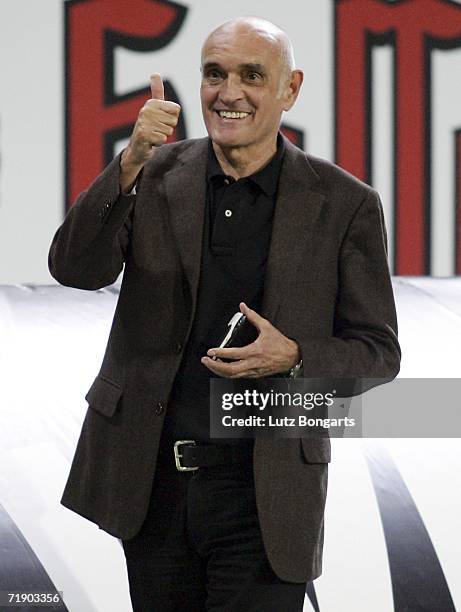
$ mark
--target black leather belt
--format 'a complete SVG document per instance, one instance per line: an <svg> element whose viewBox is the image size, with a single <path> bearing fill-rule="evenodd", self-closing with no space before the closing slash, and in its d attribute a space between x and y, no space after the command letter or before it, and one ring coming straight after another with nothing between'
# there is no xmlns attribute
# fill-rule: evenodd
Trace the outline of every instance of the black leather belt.
<svg viewBox="0 0 461 612"><path fill-rule="evenodd" d="M251 463L253 454L253 450L252 446L228 445L199 445L193 440L179 440L174 443L174 452L176 467L179 471L191 471L196 470L201 467L209 467L221 465L244 463Z"/></svg>

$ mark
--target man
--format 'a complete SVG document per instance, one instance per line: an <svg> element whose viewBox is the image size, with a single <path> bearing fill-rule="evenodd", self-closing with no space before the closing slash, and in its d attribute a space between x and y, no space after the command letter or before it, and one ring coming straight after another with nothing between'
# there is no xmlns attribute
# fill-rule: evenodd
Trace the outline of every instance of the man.
<svg viewBox="0 0 461 612"><path fill-rule="evenodd" d="M209 377L253 377L283 375L303 363L305 377L395 377L400 356L394 303L386 258L386 240L381 205L375 191L330 163L306 155L278 134L281 115L295 103L304 75L295 68L291 45L285 33L271 23L257 18L239 18L223 24L209 35L202 49L201 107L209 138L163 145L176 126L181 108L164 98L160 75L151 77L152 98L141 109L129 145L79 198L54 237L49 258L50 271L61 284L94 290L113 283L125 264L123 282L102 367L86 397L89 405L62 503L123 541L134 610L239 610L302 611L305 585L321 573L324 510L330 449L328 438L225 440L209 438ZM258 331L257 339L242 348L217 349L228 321L239 307Z"/></svg>

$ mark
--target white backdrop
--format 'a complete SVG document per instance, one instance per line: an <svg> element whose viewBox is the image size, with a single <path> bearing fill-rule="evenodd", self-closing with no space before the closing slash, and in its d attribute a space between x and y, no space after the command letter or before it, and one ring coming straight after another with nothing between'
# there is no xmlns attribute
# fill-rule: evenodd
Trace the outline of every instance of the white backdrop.
<svg viewBox="0 0 461 612"><path fill-rule="evenodd" d="M87 406L84 397L98 371L107 339L117 296L110 288L92 292L60 287L4 287L0 289L0 370L2 377L0 401L0 550L4 550L1 528L4 508L32 549L58 590L63 591L69 612L131 612L123 552L117 540L59 504ZM415 588L422 591L428 580L427 574L437 558L456 607L461 610L461 578L458 565L461 555L461 456L459 439L333 439L325 522L324 573L314 584L321 612L452 612L452 607L394 607L389 560L377 495L384 493L398 497L386 512L394 527L406 529L397 548L405 568L393 576L394 581L405 579L407 602ZM456 349L461 343L461 279L400 279L394 285L400 323L400 340L403 352L401 377L460 377ZM435 552L435 558L422 553L426 544L415 527L415 513L419 513ZM391 478L389 461L393 461L411 497L409 501ZM13 586L2 582L2 569L10 558L0 555L0 591ZM384 475L379 487L373 486L372 477L376 469ZM307 597L304 612L314 612ZM443 397L441 402L456 401L460 398ZM437 597L440 587L429 582ZM22 587L25 579L17 572Z"/></svg>

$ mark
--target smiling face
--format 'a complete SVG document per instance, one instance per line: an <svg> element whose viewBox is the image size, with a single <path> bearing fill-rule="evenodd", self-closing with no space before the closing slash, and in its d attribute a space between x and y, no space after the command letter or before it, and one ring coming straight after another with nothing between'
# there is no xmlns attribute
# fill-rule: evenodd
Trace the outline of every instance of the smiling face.
<svg viewBox="0 0 461 612"><path fill-rule="evenodd" d="M214 144L223 150L236 148L243 149L251 155L257 155L261 151L268 150L275 151L276 142L282 111L290 109L294 102L301 82L293 84L293 74L288 63L284 47L277 32L267 30L257 22L246 22L242 20L225 24L213 32L205 42L202 52L202 65L201 100L203 116L208 133ZM302 76L294 81L302 81Z"/></svg>

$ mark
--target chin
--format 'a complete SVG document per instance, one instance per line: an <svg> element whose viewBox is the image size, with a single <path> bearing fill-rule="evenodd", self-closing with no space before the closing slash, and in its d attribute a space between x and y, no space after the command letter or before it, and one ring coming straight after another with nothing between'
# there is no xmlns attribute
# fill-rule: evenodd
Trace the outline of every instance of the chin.
<svg viewBox="0 0 461 612"><path fill-rule="evenodd" d="M242 135L234 134L224 133L220 130L209 129L208 132L211 139L214 143L221 147L237 147L244 146L248 144L248 139L243 137Z"/></svg>
<svg viewBox="0 0 461 612"><path fill-rule="evenodd" d="M223 148L230 147L236 147L243 146L244 142L243 144L240 140L233 138L220 138L219 136L215 136L211 135L211 138L214 143Z"/></svg>

